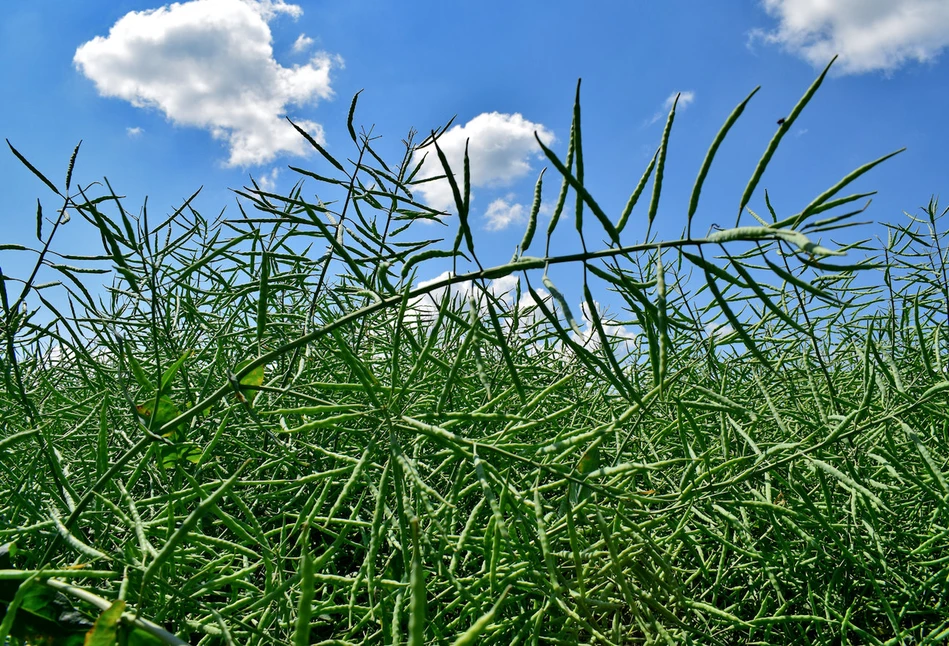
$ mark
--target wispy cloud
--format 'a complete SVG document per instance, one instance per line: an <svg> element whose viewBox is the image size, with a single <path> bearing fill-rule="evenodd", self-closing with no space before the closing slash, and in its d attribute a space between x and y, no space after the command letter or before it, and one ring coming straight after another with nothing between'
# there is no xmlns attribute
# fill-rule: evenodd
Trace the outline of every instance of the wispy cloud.
<svg viewBox="0 0 949 646"><path fill-rule="evenodd" d="M683 110L696 100L694 91L682 91L680 92L674 92L667 97L663 104L663 108L656 111L652 117L647 121L646 126L652 125L662 119L664 119L675 104L677 111ZM679 96L678 102L676 103L676 96Z"/></svg>
<svg viewBox="0 0 949 646"><path fill-rule="evenodd" d="M874 71L892 72L910 61L931 62L949 45L949 3L944 0L868 0L841 2L819 2L815 0L762 0L762 5L768 14L778 19L778 26L772 30L755 29L749 32L749 46L759 41L776 45L818 67L824 67L835 54L840 56L833 69L835 74L856 74Z"/></svg>
<svg viewBox="0 0 949 646"><path fill-rule="evenodd" d="M465 145L469 141L470 174L472 187L507 186L526 175L531 170L530 159L542 153L534 137L534 131L548 146L556 140L553 133L541 124L528 121L520 114L506 114L491 112L478 115L463 126L456 125L441 136L438 142L459 182L462 174ZM454 202L448 180L444 179L419 185L418 189L424 197L427 204L437 210L453 210ZM434 147L430 145L416 154L415 163L424 154L428 155L417 177L423 179L445 174Z"/></svg>
<svg viewBox="0 0 949 646"><path fill-rule="evenodd" d="M173 123L205 129L229 146L228 166L245 166L266 164L279 154L308 155L310 150L305 141L283 118L288 105L303 106L331 98L330 70L342 66L342 59L320 51L306 64L285 68L274 60L269 22L281 13L295 18L302 14L300 7L277 0L191 0L150 10L129 12L112 26L107 37L97 36L77 49L73 61L80 72L94 82L101 96L121 98L140 108L157 108ZM319 142L324 141L322 126L311 121L294 119Z"/></svg>
<svg viewBox="0 0 949 646"><path fill-rule="evenodd" d="M311 47L315 40L301 33L292 46L292 50L297 53L301 53L305 51Z"/></svg>
<svg viewBox="0 0 949 646"><path fill-rule="evenodd" d="M136 138L141 136L145 131L140 127L127 127L126 130L127 136L130 138Z"/></svg>

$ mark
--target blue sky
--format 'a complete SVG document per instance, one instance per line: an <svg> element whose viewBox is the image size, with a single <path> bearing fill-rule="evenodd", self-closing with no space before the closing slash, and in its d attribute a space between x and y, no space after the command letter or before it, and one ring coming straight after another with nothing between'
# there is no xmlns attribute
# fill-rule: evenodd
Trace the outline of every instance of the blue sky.
<svg viewBox="0 0 949 646"><path fill-rule="evenodd" d="M0 104L0 134L59 184L74 145L83 140L74 180L84 185L105 176L135 214L147 195L150 213L167 214L203 184L196 208L207 216L237 212L233 189L247 185L249 174L277 192L288 190L297 179L288 164L328 173L328 164L312 153L283 117L288 114L340 158L353 156L345 122L352 95L362 88L356 122L383 136L377 147L395 163L409 127L426 134L454 117L457 128L445 134L444 145L454 160L470 138L475 236L484 264L505 263L521 238L536 176L545 164L534 141L535 130L564 156L576 82L582 76L583 133L587 186L609 215L618 215L658 144L672 97L681 93L669 150L661 205L654 229L660 239L678 239L684 226L689 194L705 152L727 115L755 86L762 86L718 154L693 226L702 235L712 223L732 227L743 188L777 126L834 54L840 56L825 84L785 138L750 206L763 212L762 189L767 188L780 216L792 214L857 166L905 146L908 150L860 179L849 192L879 190L863 219L901 224L946 185L949 95L949 4L943 0L861 1L771 0L651 2L436 2L195 0L165 6L154 0L100 1L34 0L7 6L0 28L0 79L5 97ZM0 156L0 174L4 179L2 242L34 244L36 197L52 212L54 197L6 150ZM77 221L57 248L98 252L98 234ZM646 199L623 234L625 244L643 241ZM5 274L22 276L29 266L25 254L0 255ZM877 223L824 240L844 242L887 233ZM433 184L422 196L433 206L448 207L445 185ZM580 248L567 223L555 249L564 253ZM552 202L559 185L551 168L544 194ZM543 240L539 234L531 253L539 255Z"/></svg>

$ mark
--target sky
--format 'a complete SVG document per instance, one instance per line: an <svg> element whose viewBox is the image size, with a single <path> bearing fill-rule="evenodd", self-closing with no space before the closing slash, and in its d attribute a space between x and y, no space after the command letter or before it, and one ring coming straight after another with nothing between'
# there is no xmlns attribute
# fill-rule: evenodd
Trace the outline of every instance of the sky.
<svg viewBox="0 0 949 646"><path fill-rule="evenodd" d="M289 165L329 174L330 166L288 125L287 115L340 159L354 156L345 121L352 97L362 89L354 124L382 137L375 145L390 162L398 162L410 127L424 135L455 118L440 142L457 169L467 139L471 161L471 223L484 265L506 263L522 236L537 175L546 165L534 134L564 158L576 86L580 78L586 186L614 221L658 146L669 109L679 96L654 232L661 241L681 238L692 185L710 143L731 111L757 86L762 86L716 156L692 229L699 236L714 225L733 227L741 194L771 135L832 57L839 56L820 90L787 134L749 206L762 214L765 187L780 217L793 214L856 167L898 149L908 149L857 181L847 192L879 191L862 219L875 223L822 240L826 244L888 235L881 223L905 224L933 194L948 193L949 3L944 0L798 0L538 2L287 2L283 0L195 0L165 5L156 0L34 0L6 5L0 27L0 134L60 186L71 151L83 140L73 180L83 185L106 177L132 213L138 213L147 196L149 213L169 214L201 185L194 207L208 217L238 213L235 193L254 177L264 189L287 192L298 178ZM0 243L35 245L36 197L53 213L55 198L7 149L0 152L3 204L0 214ZM100 238L87 224L77 221L56 245L61 251L97 253ZM424 202L453 213L447 182L432 182L419 191ZM643 242L647 199L642 199L624 233L624 244ZM30 266L27 254L1 252L0 266L7 275L25 276ZM580 244L568 218L553 248L558 253L577 252ZM544 190L545 205L554 202L560 183L551 167ZM531 255L540 255L549 207L545 206ZM559 268L572 303L581 300L574 277ZM447 229L433 225L433 235L454 239L454 216L446 217ZM420 280L434 279L442 268L435 264ZM441 172L426 164L421 176Z"/></svg>

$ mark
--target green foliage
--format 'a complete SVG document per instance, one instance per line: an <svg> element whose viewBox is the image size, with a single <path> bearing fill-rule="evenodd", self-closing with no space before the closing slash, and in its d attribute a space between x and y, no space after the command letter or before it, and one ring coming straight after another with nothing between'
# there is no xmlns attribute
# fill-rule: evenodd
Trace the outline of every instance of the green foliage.
<svg viewBox="0 0 949 646"><path fill-rule="evenodd" d="M115 646L120 628L119 622L126 605L123 600L116 600L106 609L99 615L93 627L88 633L85 639L85 646Z"/></svg>
<svg viewBox="0 0 949 646"><path fill-rule="evenodd" d="M753 98L738 104L711 145L691 193L685 240L651 241L674 119L670 113L661 143L618 218L606 213L584 185L579 85L566 157L542 149L562 180L542 258L527 257L542 209L539 177L526 234L508 264L483 268L476 255L467 161L457 181L437 141L447 125L419 144L410 132L401 162L385 163L348 115L356 161L343 163L297 127L319 154L317 172L297 168L301 181L284 197L253 187L238 191L240 217L207 220L188 201L161 222L127 213L110 187L98 198L81 186L61 190L15 149L12 153L59 199L53 221L38 207L36 270L21 280L0 273L0 539L24 546L15 563L0 552L1 628L18 640L29 630L66 631L68 639L86 639L91 621L72 631L53 600L97 620L90 644L483 643L936 643L949 631L945 581L949 426L944 336L949 314L949 280L936 200L924 207L926 233L892 225L881 264L830 265L827 256L869 248L830 249L818 236L846 225L859 212L813 217L869 195L834 196L881 160L854 170L795 214L778 214L766 194L770 223L748 210L758 223L693 238L691 228L715 153ZM454 238L430 240L436 212L415 200L419 161L426 152L442 164L456 202ZM53 259L52 238L83 221L100 232L101 254ZM549 241L572 191L580 253L550 256ZM823 73L771 140L740 200L744 212L790 124L813 97ZM615 292L638 339L631 344L594 300L600 286ZM564 263L583 271L583 295L555 286L548 273ZM80 278L105 269L114 279L96 299ZM448 259L454 272L420 288L414 277ZM883 288L857 286L857 273L875 267L883 270ZM633 212L651 176L654 190L643 218ZM497 294L498 278L517 277L514 297ZM583 301L584 330L567 304ZM623 242L638 222L646 242ZM587 249L593 230L607 248Z"/></svg>

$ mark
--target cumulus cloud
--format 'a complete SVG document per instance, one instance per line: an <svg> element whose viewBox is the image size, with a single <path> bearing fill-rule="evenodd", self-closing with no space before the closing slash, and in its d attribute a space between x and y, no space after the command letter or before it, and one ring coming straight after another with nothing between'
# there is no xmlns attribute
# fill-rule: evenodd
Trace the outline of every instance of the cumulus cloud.
<svg viewBox="0 0 949 646"><path fill-rule="evenodd" d="M341 59L319 51L306 64L283 68L273 57L272 36L268 22L283 13L295 18L302 14L300 7L277 0L193 0L149 10L129 12L114 24L106 37L98 36L77 48L73 62L81 73L94 82L100 95L122 99L137 107L159 109L174 124L207 129L215 139L224 141L229 149L228 166L245 166L266 164L279 154L309 155L308 143L283 119L287 105L304 106L331 98L330 69L343 66ZM295 122L310 133L318 142L325 141L321 125L297 118Z"/></svg>
<svg viewBox="0 0 949 646"><path fill-rule="evenodd" d="M297 53L300 53L310 48L310 46L314 43L313 39L301 33L292 46L292 50Z"/></svg>
<svg viewBox="0 0 949 646"><path fill-rule="evenodd" d="M656 111L646 125L651 125L666 117L675 103L677 112L686 109L695 99L695 95L694 91L683 91L681 92L674 92L667 97L663 104L663 108ZM676 104L677 95L679 98Z"/></svg>
<svg viewBox="0 0 949 646"><path fill-rule="evenodd" d="M142 135L144 131L141 127L127 127L126 130L127 136L130 138L136 138Z"/></svg>
<svg viewBox="0 0 949 646"><path fill-rule="evenodd" d="M832 70L838 74L856 74L874 71L892 72L909 61L931 62L949 45L949 3L944 0L851 0L832 2L816 0L761 0L768 14L778 19L778 26L770 31L758 29L750 31L749 44L758 41L777 45L818 67L824 67L835 54L841 55Z"/></svg>
<svg viewBox="0 0 949 646"><path fill-rule="evenodd" d="M510 194L504 198L499 198L490 203L485 213L486 223L486 228L491 231L499 231L505 229L510 226L527 220L528 210L524 205L510 202L514 197Z"/></svg>
<svg viewBox="0 0 949 646"><path fill-rule="evenodd" d="M553 133L541 124L528 121L520 114L505 114L494 112L479 114L463 126L455 125L437 140L461 186L465 145L468 139L471 186L478 188L500 186L507 186L531 171L530 159L542 153L534 138L535 130L546 146L556 141ZM417 185L417 190L422 193L427 204L437 210L454 210L454 199L447 179ZM416 153L415 163L428 154L416 179L430 178L445 174L434 147L431 145Z"/></svg>

